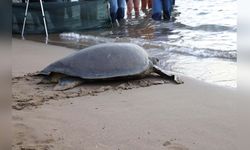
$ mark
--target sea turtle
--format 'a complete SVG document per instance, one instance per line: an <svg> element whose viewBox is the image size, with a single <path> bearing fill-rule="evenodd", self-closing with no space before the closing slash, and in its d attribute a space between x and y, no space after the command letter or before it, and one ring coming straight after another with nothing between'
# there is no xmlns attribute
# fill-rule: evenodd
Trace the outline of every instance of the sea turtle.
<svg viewBox="0 0 250 150"><path fill-rule="evenodd" d="M46 76L42 81L42 83L54 82L58 83L53 90L64 90L72 88L81 84L89 80L108 80L132 78L139 78L144 77L154 72L165 78L171 79L179 84L184 82L180 78L173 73L168 71L163 70L157 66L158 59L149 57L146 51L141 47L135 44L127 43L108 43L104 44L100 44L86 48L82 50L76 52L51 64L44 69L38 74Z"/></svg>

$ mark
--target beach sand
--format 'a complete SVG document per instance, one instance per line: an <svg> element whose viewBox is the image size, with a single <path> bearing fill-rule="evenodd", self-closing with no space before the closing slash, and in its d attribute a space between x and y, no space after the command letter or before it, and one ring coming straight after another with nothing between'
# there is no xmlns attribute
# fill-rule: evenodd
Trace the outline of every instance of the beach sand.
<svg viewBox="0 0 250 150"><path fill-rule="evenodd" d="M201 82L187 77L183 77L185 83L180 85L175 84L170 81L164 80L155 75L153 75L145 79L129 81L94 83L83 85L73 89L65 91L53 91L54 84L45 85L43 84L36 84L42 79L38 76L34 76L37 72L45 67L52 62L69 54L75 51L67 48L66 48L28 41L13 39L12 49L13 57L13 66L12 91L13 95L12 112L13 136L12 149L17 150L92 150L96 149L105 150L194 150L235 150L237 146L236 137L237 125L235 109L236 102L235 89L231 88L226 88Z"/></svg>

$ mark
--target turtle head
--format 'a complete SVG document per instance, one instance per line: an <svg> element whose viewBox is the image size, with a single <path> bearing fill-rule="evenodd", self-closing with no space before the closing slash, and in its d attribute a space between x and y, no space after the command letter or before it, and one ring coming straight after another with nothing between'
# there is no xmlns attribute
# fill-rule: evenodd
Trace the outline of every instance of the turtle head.
<svg viewBox="0 0 250 150"><path fill-rule="evenodd" d="M149 60L153 63L151 64L156 65L159 61L159 59L155 57L149 57Z"/></svg>

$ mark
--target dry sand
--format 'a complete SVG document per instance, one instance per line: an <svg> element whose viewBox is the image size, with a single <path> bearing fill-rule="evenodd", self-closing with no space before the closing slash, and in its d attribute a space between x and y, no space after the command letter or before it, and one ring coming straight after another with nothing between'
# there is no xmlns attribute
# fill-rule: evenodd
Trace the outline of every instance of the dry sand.
<svg viewBox="0 0 250 150"><path fill-rule="evenodd" d="M13 77L12 81L13 101L12 107L13 107L12 119L13 125L13 141L12 148L24 150L47 150L51 149L60 150L143 150L232 150L237 149L236 134L237 127L235 109L236 102L235 89L228 89L204 83L185 77L185 83L181 85L177 85L154 76L142 80L126 81L107 83L94 83L80 86L71 90L54 92L53 85L46 85L36 84L40 81L40 77L32 75L52 62L75 51L65 48L27 41L13 39Z"/></svg>

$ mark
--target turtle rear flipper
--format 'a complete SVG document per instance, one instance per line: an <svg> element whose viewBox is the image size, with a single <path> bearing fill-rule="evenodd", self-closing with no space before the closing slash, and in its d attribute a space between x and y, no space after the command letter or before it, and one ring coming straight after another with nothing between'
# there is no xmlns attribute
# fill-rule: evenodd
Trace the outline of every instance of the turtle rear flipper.
<svg viewBox="0 0 250 150"><path fill-rule="evenodd" d="M64 77L60 79L59 80L57 84L54 88L55 91L61 91L73 88L82 84L83 82L83 80L79 78L69 77Z"/></svg>
<svg viewBox="0 0 250 150"><path fill-rule="evenodd" d="M60 78L66 77L66 75L58 73L52 73L49 75L43 75L43 76L40 82L37 83L39 84L45 84L58 83Z"/></svg>
<svg viewBox="0 0 250 150"><path fill-rule="evenodd" d="M165 78L173 80L175 83L179 84L183 84L184 82L179 76L175 75L174 74L174 73L167 71L166 71L155 65L153 67L154 72Z"/></svg>

